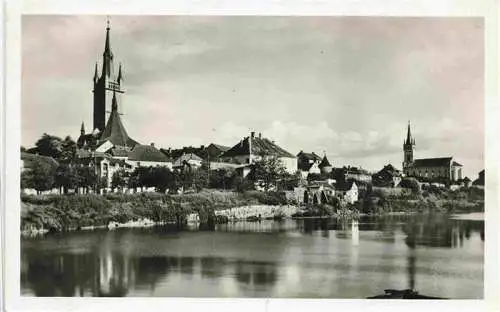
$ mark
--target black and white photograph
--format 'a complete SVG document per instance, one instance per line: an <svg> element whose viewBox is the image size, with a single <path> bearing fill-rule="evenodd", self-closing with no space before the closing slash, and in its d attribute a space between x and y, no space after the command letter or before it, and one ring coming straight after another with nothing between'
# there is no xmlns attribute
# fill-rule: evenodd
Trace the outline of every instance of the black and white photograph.
<svg viewBox="0 0 500 312"><path fill-rule="evenodd" d="M487 176L486 154L487 22L483 16L234 15L230 14L84 14L24 14L20 15L19 128L18 160L19 204L18 291L21 298L58 297L172 298L361 299L369 306L374 299L417 299L440 302L456 299L485 300L485 247L489 232L485 229Z"/></svg>

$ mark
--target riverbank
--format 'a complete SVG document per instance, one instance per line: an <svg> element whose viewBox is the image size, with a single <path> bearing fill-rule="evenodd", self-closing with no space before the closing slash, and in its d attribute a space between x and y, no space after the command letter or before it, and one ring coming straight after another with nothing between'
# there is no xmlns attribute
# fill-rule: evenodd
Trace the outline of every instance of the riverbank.
<svg viewBox="0 0 500 312"><path fill-rule="evenodd" d="M94 194L78 195L21 196L21 232L27 235L66 231L106 228L133 227L147 227L165 224L172 224L182 225L188 222L211 223L223 223L231 221L256 221L266 219L280 220L286 218L357 218L362 215L379 215L425 213L442 213L451 214L483 211L484 202L475 203L464 200L432 196L417 199L396 197L367 197L355 204L341 208L326 204L299 208L295 205L291 205L282 193L250 191L242 193L224 191L206 190L198 193L179 195L169 195L156 193L93 195Z"/></svg>
<svg viewBox="0 0 500 312"><path fill-rule="evenodd" d="M84 228L107 227L110 223L119 226L131 225L135 223L150 220L149 224L177 223L182 224L186 222L189 215L196 214L199 222L205 223L215 221L215 212L236 207L259 205L273 206L286 205L286 198L280 194L271 192L266 193L254 191L241 193L214 191L204 191L199 193L180 195L170 195L155 193L146 193L126 195L111 194L102 196L93 194L77 195L21 196L21 231L29 233L44 233L50 231L55 232L77 230Z"/></svg>

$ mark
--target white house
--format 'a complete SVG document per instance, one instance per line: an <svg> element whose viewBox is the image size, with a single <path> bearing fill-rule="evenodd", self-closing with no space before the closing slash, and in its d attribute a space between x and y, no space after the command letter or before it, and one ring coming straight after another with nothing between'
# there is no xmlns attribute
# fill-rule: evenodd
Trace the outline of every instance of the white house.
<svg viewBox="0 0 500 312"><path fill-rule="evenodd" d="M320 156L319 156L313 152L311 153L307 153L300 151L297 155L297 168L301 174L302 178L306 179L309 174L320 174L321 170L319 166L322 160Z"/></svg>
<svg viewBox="0 0 500 312"><path fill-rule="evenodd" d="M344 183L341 185L337 185L337 191L336 193L346 202L350 204L354 204L359 199L359 195L358 188L355 182L351 180L351 182Z"/></svg>

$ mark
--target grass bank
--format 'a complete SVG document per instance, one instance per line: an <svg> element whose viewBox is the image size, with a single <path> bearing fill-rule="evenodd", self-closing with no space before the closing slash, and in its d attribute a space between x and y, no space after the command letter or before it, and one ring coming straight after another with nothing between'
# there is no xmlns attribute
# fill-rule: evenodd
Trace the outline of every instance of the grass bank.
<svg viewBox="0 0 500 312"><path fill-rule="evenodd" d="M180 195L170 195L155 193L125 194L111 194L103 196L90 194L86 195L73 195L21 196L21 231L26 232L34 232L44 230L57 232L62 231L75 230L85 227L92 227L107 226L110 222L123 223L132 222L146 219L158 223L174 223L183 224L190 213L197 213L202 223L214 221L215 211L236 207L252 205L279 205L286 204L286 199L282 194L270 192L267 193L252 191L242 193L213 191L204 191L199 193Z"/></svg>

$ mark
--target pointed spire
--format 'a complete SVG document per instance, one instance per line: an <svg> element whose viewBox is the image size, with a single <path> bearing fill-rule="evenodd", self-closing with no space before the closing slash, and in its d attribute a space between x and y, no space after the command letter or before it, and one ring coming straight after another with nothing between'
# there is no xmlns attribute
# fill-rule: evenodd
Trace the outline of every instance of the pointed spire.
<svg viewBox="0 0 500 312"><path fill-rule="evenodd" d="M411 125L409 120L408 123L407 136L405 144L413 144L413 142L411 134Z"/></svg>
<svg viewBox="0 0 500 312"><path fill-rule="evenodd" d="M109 36L110 26L109 15L107 18L106 36L105 44L105 48L104 53L109 52L107 53L111 53L110 46L110 40Z"/></svg>
<svg viewBox="0 0 500 312"><path fill-rule="evenodd" d="M107 19L106 36L105 43L105 47L103 55L103 59L102 74L104 76L110 77L112 76L113 66L113 53L111 52L110 43L110 35L109 16Z"/></svg>
<svg viewBox="0 0 500 312"><path fill-rule="evenodd" d="M113 89L112 107L112 111L117 111L117 104L116 93Z"/></svg>
<svg viewBox="0 0 500 312"><path fill-rule="evenodd" d="M122 78L123 80L122 71L121 61L119 65L119 70L117 78L118 85L119 83L120 85Z"/></svg>
<svg viewBox="0 0 500 312"><path fill-rule="evenodd" d="M81 129L81 135L84 135L85 133L84 123L82 120Z"/></svg>
<svg viewBox="0 0 500 312"><path fill-rule="evenodd" d="M99 77L98 74L98 65L96 61L95 67L95 71L93 79L95 83L97 81Z"/></svg>

